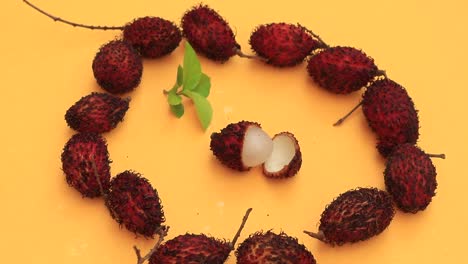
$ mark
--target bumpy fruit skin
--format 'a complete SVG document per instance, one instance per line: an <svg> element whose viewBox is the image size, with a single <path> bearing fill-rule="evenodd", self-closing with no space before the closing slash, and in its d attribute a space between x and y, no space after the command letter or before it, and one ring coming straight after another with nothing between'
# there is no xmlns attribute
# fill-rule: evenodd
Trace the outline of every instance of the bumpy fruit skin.
<svg viewBox="0 0 468 264"><path fill-rule="evenodd" d="M298 243L297 239L289 236L284 233L276 234L268 230L266 233L255 233L241 243L236 251L237 263L240 264L268 264L272 263L291 264L315 264L316 261L311 253L306 249L304 245Z"/></svg>
<svg viewBox="0 0 468 264"><path fill-rule="evenodd" d="M296 25L283 23L272 23L270 24L261 25L254 30L250 37L250 45L257 55L265 59L268 64L279 67L293 66L300 63L314 50L323 46L320 42L314 39L306 28L300 25Z"/></svg>
<svg viewBox="0 0 468 264"><path fill-rule="evenodd" d="M260 124L254 122L246 121L241 121L239 122L230 124L224 128L218 133L212 133L211 136L210 148L218 160L223 164L232 169L240 171L246 171L250 169L249 167L245 166L243 162L241 157L244 141L246 131L249 126L256 126L260 127Z"/></svg>
<svg viewBox="0 0 468 264"><path fill-rule="evenodd" d="M113 94L122 94L133 90L140 84L143 68L142 60L139 53L134 49L130 43L122 40L114 40L102 46L94 58L92 65L94 76L100 86L105 90Z"/></svg>
<svg viewBox="0 0 468 264"><path fill-rule="evenodd" d="M419 136L419 123L418 114L413 102L406 91L402 86L391 80L388 79L376 80L371 86L370 84L363 96L363 100L362 109L369 126L377 134L379 141L377 148L382 155L386 157L390 154L397 145L405 143L415 144Z"/></svg>
<svg viewBox="0 0 468 264"><path fill-rule="evenodd" d="M149 261L150 264L177 264L181 263L188 264L198 264L202 263L213 264L223 264L229 256L231 249L230 243L207 236L203 234L184 234L186 235L181 235L174 238L161 245L151 257Z"/></svg>
<svg viewBox="0 0 468 264"><path fill-rule="evenodd" d="M157 192L151 185L148 180L137 173L132 171L124 171L116 176L112 179L108 196L108 205L113 213L113 216L119 223L124 225L128 230L146 237L153 237L155 232L165 220L161 202Z"/></svg>
<svg viewBox="0 0 468 264"><path fill-rule="evenodd" d="M179 28L173 22L157 17L143 17L137 19L125 26L123 33L124 40L132 44L133 47L138 50L143 57L150 58L156 58L161 57L170 53L176 48L177 48L182 38L182 34Z"/></svg>
<svg viewBox="0 0 468 264"><path fill-rule="evenodd" d="M368 239L380 233L387 228L394 216L395 212L392 202L392 198L387 192L373 188L360 188L348 191L342 194L338 197L330 204L326 208L322 214L319 229L319 235L323 236L322 241L334 245L341 245L345 243L352 243Z"/></svg>
<svg viewBox="0 0 468 264"><path fill-rule="evenodd" d="M217 12L205 5L198 5L185 13L182 19L182 24L183 34L194 49L210 59L217 61L224 62L237 53L240 48L239 44L236 42L234 34L232 30L228 24Z"/></svg>
<svg viewBox="0 0 468 264"><path fill-rule="evenodd" d="M119 122L121 122L129 107L129 99L122 99L119 97L104 93L97 93L95 92L83 97L67 110L65 117L66 122L71 128L80 132L87 132L102 133L107 132L115 128Z"/></svg>
<svg viewBox="0 0 468 264"><path fill-rule="evenodd" d="M397 147L389 157L384 174L385 183L387 191L391 194L398 208L405 212L415 213L425 209L431 202L437 187L436 174L436 170L429 156L423 151L417 147L411 144L402 144Z"/></svg>
<svg viewBox="0 0 468 264"><path fill-rule="evenodd" d="M61 155L62 167L63 171L65 174L67 183L72 187L79 191L84 197L92 198L101 196L100 182L105 193L109 189L110 181L110 165L109 155L105 139L98 134L92 133L79 133L72 136L70 140L66 144ZM93 162L95 166L94 169Z"/></svg>
<svg viewBox="0 0 468 264"><path fill-rule="evenodd" d="M292 133L288 132L280 132L273 137L273 139L278 136L283 136L285 135L289 137L294 142L294 146L296 151L294 156L288 165L284 166L280 171L274 172L269 172L267 171L265 163L262 165L263 173L266 177L274 179L283 179L292 177L296 175L300 169L302 165L302 153L300 149L299 143L295 136Z"/></svg>
<svg viewBox="0 0 468 264"><path fill-rule="evenodd" d="M326 49L310 57L308 61L307 70L309 74L316 83L323 88L333 93L340 94L348 94L358 90L367 85L379 72L377 67L374 63L373 59L369 57L362 51L351 47L346 47L339 46Z"/></svg>

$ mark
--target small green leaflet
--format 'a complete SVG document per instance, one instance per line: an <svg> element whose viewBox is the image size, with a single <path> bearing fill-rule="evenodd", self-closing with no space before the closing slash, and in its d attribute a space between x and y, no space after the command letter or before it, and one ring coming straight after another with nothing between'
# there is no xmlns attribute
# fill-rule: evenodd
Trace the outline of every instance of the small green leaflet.
<svg viewBox="0 0 468 264"><path fill-rule="evenodd" d="M207 98L210 95L211 81L209 76L202 72L200 63L195 52L188 42L186 42L184 55L183 66L179 65L177 69L177 75L175 85L168 91L164 91L165 94L172 113L179 118L184 115L183 95L193 101L197 115L203 129L206 130L211 122L213 114L213 110Z"/></svg>

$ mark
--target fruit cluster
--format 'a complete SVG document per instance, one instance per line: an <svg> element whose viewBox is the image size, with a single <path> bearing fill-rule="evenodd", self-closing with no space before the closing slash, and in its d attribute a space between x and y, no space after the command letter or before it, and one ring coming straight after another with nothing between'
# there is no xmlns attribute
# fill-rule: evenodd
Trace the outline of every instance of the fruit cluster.
<svg viewBox="0 0 468 264"><path fill-rule="evenodd" d="M425 209L430 203L437 187L436 170L430 158L446 156L427 154L415 145L419 136L419 124L418 113L411 98L403 87L387 77L385 72L377 67L372 59L359 49L341 46L331 47L318 36L303 26L283 23L272 23L258 26L251 35L250 44L256 56L244 55L228 23L214 10L205 5L197 5L183 15L181 26L182 32L174 23L158 17L139 18L122 27L100 27L77 24L50 15L24 0L30 6L57 21L94 29L116 29L124 31L122 39L112 41L102 46L93 60L92 69L97 82L107 93L93 93L82 98L69 108L65 116L68 125L78 132L66 144L62 153L62 166L67 182L85 197L92 198L102 196L113 218L130 231L148 237L159 236L159 241L153 250L142 258L137 248L138 264L147 260L151 263L224 263L233 249L250 210L246 214L239 230L232 242L217 239L201 234L187 234L178 236L159 246L167 231L160 196L145 177L134 171L125 171L112 178L110 174L110 160L105 139L100 135L113 129L122 120L129 107L130 100L116 96L133 90L139 85L143 69L142 58L156 58L172 53L184 36L197 52L212 60L224 62L234 55L257 59L276 67L287 67L296 65L307 59L307 72L320 87L337 94L348 94L366 87L361 102L347 115L334 125L339 124L361 105L370 128L378 135L377 149L388 160L384 174L386 191L373 188L358 188L344 192L328 205L322 214L318 233L304 231L309 235L331 245L340 245L368 239L384 231L395 215L394 203L401 211L415 213ZM262 163L265 175L275 178L291 177L297 173L303 161L297 139L289 132L278 133L272 140L256 122L242 121L227 126L219 132L211 135L211 149L220 162L233 169L243 171ZM237 263L316 263L312 254L294 238L282 233L278 234L269 231L254 233L236 248Z"/></svg>

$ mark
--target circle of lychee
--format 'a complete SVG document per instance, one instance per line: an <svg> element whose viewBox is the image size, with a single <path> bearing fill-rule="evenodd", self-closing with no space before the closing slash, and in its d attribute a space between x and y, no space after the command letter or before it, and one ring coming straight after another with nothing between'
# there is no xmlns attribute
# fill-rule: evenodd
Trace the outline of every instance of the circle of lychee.
<svg viewBox="0 0 468 264"><path fill-rule="evenodd" d="M109 171L109 156L105 140L99 135L113 129L122 120L129 106L129 100L114 96L132 91L139 85L143 69L142 58L157 58L169 54L176 48L183 37L192 44L196 51L211 60L225 62L235 55L257 59L276 67L290 67L301 63L307 58L307 73L319 86L335 94L348 94L366 88L363 98L354 109L333 125L338 125L361 105L370 127L378 136L377 148L380 154L389 159L384 174L387 192L372 188L359 188L343 193L324 210L318 233L304 231L309 235L331 245L338 245L365 240L382 232L390 223L394 214L394 204L404 212L415 213L425 209L431 201L437 187L435 167L429 158L434 157L446 158L443 154L438 155L428 154L415 146L419 136L419 124L418 113L411 98L403 87L387 77L385 71L379 69L371 58L357 48L340 46L330 47L317 35L303 26L283 23L262 24L253 31L249 42L256 56L244 55L228 23L217 12L202 4L186 12L182 20L182 31L173 23L162 18L148 17L137 19L122 27L106 27L81 25L52 16L24 0L30 6L55 20L76 26L108 30L123 30L123 38L111 41L101 47L93 61L92 69L97 82L107 93L93 93L80 99L66 112L65 119L70 127L78 131L65 145L62 155L63 168L67 182L85 197L93 198L102 195L113 217L130 231L150 237L157 233L159 237L158 247L168 230L162 224L165 220L158 194L148 181L136 172L126 171L111 179ZM249 168L239 158L238 147L242 148L244 135L236 134L240 146L225 145L222 132L212 134L212 152L221 162L232 169L243 171ZM252 235L236 252L239 264L245 258L253 259L251 255L245 256L249 244L261 240L290 239L284 234L277 235L269 233ZM187 234L176 238L205 239L207 244L217 242L206 237ZM139 250L135 248L139 264L150 259L151 254L141 257ZM288 169L287 177L293 177L300 167L300 163L296 162L292 173ZM234 245L225 243L226 259ZM307 263L316 263L311 253ZM279 250L268 243L274 252ZM360 214L356 218L348 212ZM156 247L150 252L155 253Z"/></svg>

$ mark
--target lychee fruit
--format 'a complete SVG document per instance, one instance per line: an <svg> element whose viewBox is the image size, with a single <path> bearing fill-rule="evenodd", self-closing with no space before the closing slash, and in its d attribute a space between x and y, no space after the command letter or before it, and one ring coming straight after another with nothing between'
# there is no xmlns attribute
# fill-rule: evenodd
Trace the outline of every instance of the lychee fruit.
<svg viewBox="0 0 468 264"><path fill-rule="evenodd" d="M307 234L326 243L333 245L341 245L345 243L351 243L366 240L382 232L387 228L394 216L395 212L393 206L392 197L387 192L374 188L358 188L341 194L330 204L326 208L322 214L318 233L303 231Z"/></svg>
<svg viewBox="0 0 468 264"><path fill-rule="evenodd" d="M176 237L162 244L151 257L149 263L152 264L176 264L180 263L195 264L201 263L220 264L224 263L228 257L231 251L231 245L228 241L221 240L201 234L185 234Z"/></svg>
<svg viewBox="0 0 468 264"><path fill-rule="evenodd" d="M210 147L214 154L220 162L230 168L241 171L249 170L252 167L257 166L265 162L271 154L273 150L273 142L266 132L263 131L259 123L248 121L241 121L239 122L230 124L224 128L218 133L212 133Z"/></svg>
<svg viewBox="0 0 468 264"><path fill-rule="evenodd" d="M388 156L392 151L395 146L405 143L415 144L419 136L419 121L417 111L412 100L406 91L402 86L391 80L386 79L376 81L369 86L363 95L362 104L362 109L369 126L377 134L379 142L377 147L380 153L384 156Z"/></svg>
<svg viewBox="0 0 468 264"><path fill-rule="evenodd" d="M129 107L129 99L120 99L122 98L110 94L93 92L93 93L83 97L79 100L66 111L65 118L67 123L71 128L80 132L89 132L102 133L107 132L115 128L119 122L121 122Z"/></svg>
<svg viewBox="0 0 468 264"><path fill-rule="evenodd" d="M110 165L109 155L105 139L98 134L94 133L78 133L71 137L66 144L61 155L62 167L67 183L81 193L83 197L93 198L101 196L102 192L106 192L109 188L110 182Z"/></svg>
<svg viewBox="0 0 468 264"><path fill-rule="evenodd" d="M182 34L179 28L172 22L159 17L148 17L139 18L126 25L123 31L123 36L124 40L130 43L134 48L138 50L143 57L150 58L156 58L161 57L170 53L176 48L177 48L182 38Z"/></svg>
<svg viewBox="0 0 468 264"><path fill-rule="evenodd" d="M139 84L141 80L143 68L142 59L138 52L129 42L121 40L113 40L102 46L94 58L92 65L94 76L100 86L105 90L113 94L122 94L134 90Z"/></svg>
<svg viewBox="0 0 468 264"><path fill-rule="evenodd" d="M185 13L182 19L181 26L182 24L183 34L194 49L210 59L222 62L226 61L240 50L240 45L236 42L234 34L227 22L215 11L208 6L200 4Z"/></svg>
<svg viewBox="0 0 468 264"><path fill-rule="evenodd" d="M321 47L324 47L324 44L314 38L308 29L300 25L296 25L284 23L272 23L261 25L254 30L250 37L250 45L257 55L265 59L268 64L280 67L293 66L300 63L314 50Z"/></svg>
<svg viewBox="0 0 468 264"><path fill-rule="evenodd" d="M180 235L170 240L159 246L151 256L149 262L151 264L177 264L181 263L194 264L204 263L215 264L220 264L224 263L233 249L248 218L252 208L249 208L246 212L239 228L231 242L214 238L203 234L188 234Z"/></svg>
<svg viewBox="0 0 468 264"><path fill-rule="evenodd" d="M436 174L436 169L430 158L436 156L444 159L445 155L431 155L427 154L419 148L411 144L406 143L397 146L388 159L384 175L385 183L387 191L389 192L398 208L405 212L415 213L425 209L431 203L432 199L435 195L435 191L437 187Z"/></svg>
<svg viewBox="0 0 468 264"><path fill-rule="evenodd" d="M300 150L299 144L297 140L293 134L289 132L281 132L274 136L272 140L273 142L273 149L271 154L263 164L263 171L264 175L270 178L284 178L291 177L297 174L302 164L302 154Z"/></svg>
<svg viewBox="0 0 468 264"><path fill-rule="evenodd" d="M308 59L307 70L312 79L321 87L333 93L340 94L348 94L358 90L364 87L378 75L381 74L374 62L372 58L368 57L364 52L358 49L351 47L336 46L336 47L327 48L313 55Z"/></svg>
<svg viewBox="0 0 468 264"><path fill-rule="evenodd" d="M310 251L308 251L304 245L300 244L296 238L291 237L284 233L277 234L270 231L264 233L258 232L251 235L239 245L236 251L237 263L240 264L268 264L272 263L293 264L315 264L316 260Z"/></svg>
<svg viewBox="0 0 468 264"><path fill-rule="evenodd" d="M153 237L156 231L165 220L161 202L157 192L146 178L142 177L139 173L131 171L124 171L113 178L110 185L110 191L108 195L108 205L112 215L119 224L123 225L130 231L148 237Z"/></svg>

